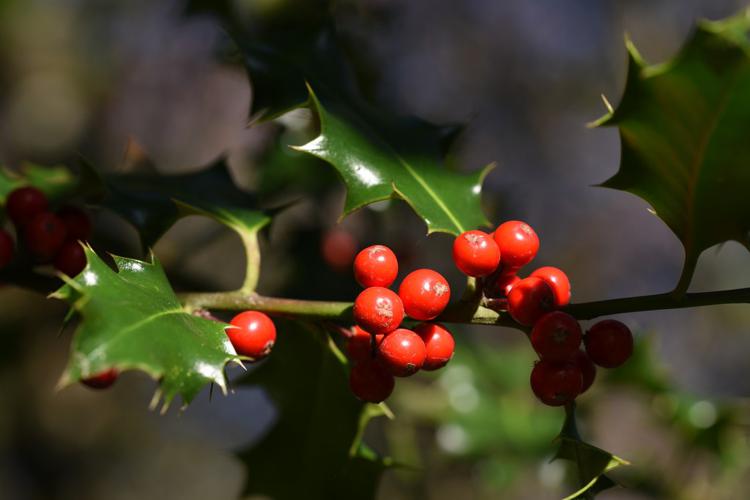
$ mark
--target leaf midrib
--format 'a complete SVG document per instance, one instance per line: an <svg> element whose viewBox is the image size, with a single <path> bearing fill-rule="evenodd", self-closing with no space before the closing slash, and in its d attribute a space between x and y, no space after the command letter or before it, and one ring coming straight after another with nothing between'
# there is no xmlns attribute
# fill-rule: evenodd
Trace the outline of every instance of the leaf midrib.
<svg viewBox="0 0 750 500"><path fill-rule="evenodd" d="M150 322L155 321L160 318L166 316L178 314L187 314L183 309L179 308L180 309L173 309L160 312L147 317L123 329L119 330L116 334L111 336L106 340L97 345L98 346L87 355L90 356L96 356L99 352L104 350L114 343L120 340L121 337L139 329Z"/></svg>

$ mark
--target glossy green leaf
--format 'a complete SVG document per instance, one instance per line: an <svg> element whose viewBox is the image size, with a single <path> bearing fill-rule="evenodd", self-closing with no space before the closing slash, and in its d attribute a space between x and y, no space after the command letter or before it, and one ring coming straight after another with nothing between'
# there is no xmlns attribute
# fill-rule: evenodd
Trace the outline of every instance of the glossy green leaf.
<svg viewBox="0 0 750 500"><path fill-rule="evenodd" d="M25 163L18 173L4 168L0 168L0 203L4 204L7 195L16 188L29 185L38 188L43 192L53 201L63 199L76 193L79 186L79 179L65 166L43 166L30 163Z"/></svg>
<svg viewBox="0 0 750 500"><path fill-rule="evenodd" d="M347 368L340 355L322 332L290 321L277 321L278 334L272 355L250 374L243 383L263 387L277 407L278 419L268 433L252 447L238 454L247 467L245 494L265 495L276 500L321 499L366 499L375 497L379 477L387 463L375 455L361 443L362 431L372 417L382 414L380 407L359 402L349 390Z"/></svg>
<svg viewBox="0 0 750 500"><path fill-rule="evenodd" d="M316 139L298 148L325 160L335 167L347 185L347 196L344 209L347 214L367 204L390 198L400 198L407 202L426 223L429 232L444 232L456 235L464 231L489 224L481 210L481 185L490 168L469 174L462 174L442 166L443 129L414 118L396 117L354 101L342 101L325 93L317 95L310 91L311 104L320 118L321 133Z"/></svg>
<svg viewBox="0 0 750 500"><path fill-rule="evenodd" d="M113 270L86 246L87 266L79 275L72 279L51 296L67 301L81 315L81 322L74 334L69 362L60 381L61 387L114 367L120 371L141 370L160 382L160 391L167 407L176 395L180 395L184 403L189 403L205 384L212 382L225 389L226 385L224 369L227 362L238 359L224 331L226 324L188 314L177 299L158 261L152 256L152 263L114 256L117 271Z"/></svg>
<svg viewBox="0 0 750 500"><path fill-rule="evenodd" d="M682 285L686 288L697 258L704 249L727 240L735 240L747 246L750 227L750 169L747 165L750 160L750 71L750 16L743 14L721 22L701 22L678 56L665 64L647 65L629 41L629 72L625 91L619 106L596 123L600 125L618 126L622 145L621 165L617 174L602 185L608 187L628 191L645 199L685 246L686 262Z"/></svg>

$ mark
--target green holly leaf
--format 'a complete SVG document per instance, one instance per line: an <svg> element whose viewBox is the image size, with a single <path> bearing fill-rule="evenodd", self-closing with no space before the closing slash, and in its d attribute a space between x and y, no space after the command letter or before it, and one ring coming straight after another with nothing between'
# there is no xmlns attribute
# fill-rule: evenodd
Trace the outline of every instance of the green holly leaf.
<svg viewBox="0 0 750 500"><path fill-rule="evenodd" d="M334 166L342 177L348 188L344 211L347 214L367 204L390 198L400 198L407 202L427 224L428 232L444 232L456 235L479 226L489 225L481 210L481 183L491 167L469 174L462 174L444 167L442 161L444 129L414 118L396 117L355 101L345 101L322 94L318 96L310 89L311 104L320 119L321 133L316 139L298 148L325 160Z"/></svg>
<svg viewBox="0 0 750 500"><path fill-rule="evenodd" d="M54 202L74 195L79 189L79 178L65 166L43 166L31 163L23 163L19 173L0 167L0 203L4 204L8 194L15 189L25 186L33 186L45 193L50 200Z"/></svg>
<svg viewBox="0 0 750 500"><path fill-rule="evenodd" d="M750 16L744 14L719 22L701 21L690 39L674 59L664 64L647 65L629 41L629 67L626 87L620 105L595 124L618 127L622 145L621 169L602 186L631 192L646 200L684 245L686 255L685 268L679 288L686 289L699 255L706 248L728 240L736 240L747 247L750 227L750 198L746 195L750 187L750 142L747 137L750 131Z"/></svg>
<svg viewBox="0 0 750 500"><path fill-rule="evenodd" d="M375 497L377 482L387 463L361 443L362 434L370 419L383 413L380 407L359 402L350 392L346 365L341 354L324 334L310 327L288 321L277 320L278 336L272 355L242 382L264 388L276 406L279 415L276 423L260 441L249 449L239 452L239 457L247 465L247 477L244 493L264 495L277 500L308 498L349 498L366 499Z"/></svg>
<svg viewBox="0 0 750 500"><path fill-rule="evenodd" d="M189 403L206 383L214 382L225 391L226 385L224 369L227 362L239 360L224 331L226 324L188 314L177 299L162 268L154 256L150 262L114 256L117 271L111 269L90 247L86 247L87 267L74 279L65 278L66 284L51 296L67 301L82 319L74 334L69 362L59 383L62 387L111 368L121 371L141 370L160 382L160 394L164 400L166 409L176 395L180 395L185 404Z"/></svg>

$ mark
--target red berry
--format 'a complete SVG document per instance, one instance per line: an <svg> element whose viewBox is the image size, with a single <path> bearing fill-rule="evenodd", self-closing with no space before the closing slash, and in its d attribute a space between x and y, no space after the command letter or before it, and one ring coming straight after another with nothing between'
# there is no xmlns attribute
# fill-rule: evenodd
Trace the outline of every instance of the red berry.
<svg viewBox="0 0 750 500"><path fill-rule="evenodd" d="M541 358L556 361L563 361L570 358L579 350L583 334L579 323L573 316L561 311L553 311L544 315L535 322L530 337L532 345Z"/></svg>
<svg viewBox="0 0 750 500"><path fill-rule="evenodd" d="M583 381L582 388L580 392L581 394L587 391L593 383L596 375L596 368L594 364L584 351L579 350L573 358L573 362L577 365L581 372Z"/></svg>
<svg viewBox="0 0 750 500"><path fill-rule="evenodd" d="M569 304L571 296L571 288L569 280L566 274L561 270L555 267L550 266L546 266L533 271L530 276L539 277L546 281L553 290L555 298L555 306L559 308Z"/></svg>
<svg viewBox="0 0 750 500"><path fill-rule="evenodd" d="M65 242L67 234L65 226L62 220L57 216L50 212L44 212L37 215L28 223L24 229L24 240L27 247L34 257L41 262L49 262L58 252Z"/></svg>
<svg viewBox="0 0 750 500"><path fill-rule="evenodd" d="M436 370L443 367L450 361L454 354L455 344L453 337L447 329L440 324L432 323L423 323L416 326L414 330L421 338L425 344L426 352L426 357L422 369L429 371Z"/></svg>
<svg viewBox="0 0 750 500"><path fill-rule="evenodd" d="M443 312L450 299L450 286L444 277L435 271L427 269L419 269L407 275L402 282L399 288L399 295L403 303L406 314L413 319L424 321L433 319Z"/></svg>
<svg viewBox="0 0 750 500"><path fill-rule="evenodd" d="M535 257L539 247L539 240L533 229L526 223L519 221L509 221L500 225L495 231L493 236L500 250L502 265L508 270L518 269L527 264Z"/></svg>
<svg viewBox="0 0 750 500"><path fill-rule="evenodd" d="M378 350L379 359L384 367L393 375L399 377L407 377L417 372L423 365L427 355L425 345L421 337L412 331L407 329L398 329L386 335L380 344Z"/></svg>
<svg viewBox="0 0 750 500"><path fill-rule="evenodd" d="M535 395L545 404L551 406L561 406L574 400L581 391L583 384L583 378L580 370L575 363L561 363L542 359L535 364L530 377L531 388Z"/></svg>
<svg viewBox="0 0 750 500"><path fill-rule="evenodd" d="M5 268L12 260L14 256L14 242L11 236L4 230L0 229L0 269Z"/></svg>
<svg viewBox="0 0 750 500"><path fill-rule="evenodd" d="M594 363L605 368L614 368L620 366L632 355L633 349L633 339L632 334L628 327L619 321L610 319L601 321L593 325L589 330L584 339L587 354Z"/></svg>
<svg viewBox="0 0 750 500"><path fill-rule="evenodd" d="M345 230L339 228L335 228L326 232L323 237L321 243L321 251L323 258L328 265L333 269L340 272L347 271L352 262L358 245L356 240L352 234Z"/></svg>
<svg viewBox="0 0 750 500"><path fill-rule="evenodd" d="M66 206L58 210L57 214L65 225L68 235L68 239L76 241L86 241L90 238L92 227L89 216L82 210L73 206Z"/></svg>
<svg viewBox="0 0 750 500"><path fill-rule="evenodd" d="M521 279L514 271L509 273L502 273L492 282L485 287L485 294L491 298L498 298L507 297L511 290Z"/></svg>
<svg viewBox="0 0 750 500"><path fill-rule="evenodd" d="M116 369L112 368L95 375L81 380L82 383L87 386L94 389L105 389L113 385L119 376L119 372Z"/></svg>
<svg viewBox="0 0 750 500"><path fill-rule="evenodd" d="M255 360L261 359L268 355L273 347L276 339L276 329L274 324L270 317L263 313L258 311L245 311L235 316L230 323L234 328L227 328L226 333L238 354L252 358Z"/></svg>
<svg viewBox="0 0 750 500"><path fill-rule="evenodd" d="M395 386L395 381L393 376L379 363L375 361L359 362L353 366L350 372L349 384L351 389L355 396L361 400L372 403L378 403L383 401L389 397Z"/></svg>
<svg viewBox="0 0 750 500"><path fill-rule="evenodd" d="M87 261L84 249L78 241L74 241L68 240L62 247L57 254L54 260L54 267L58 270L70 277L76 276L85 268Z"/></svg>
<svg viewBox="0 0 750 500"><path fill-rule="evenodd" d="M553 309L554 303L554 295L550 286L543 279L536 277L530 277L523 279L513 286L508 296L508 312L514 320L522 325L531 326L542 316Z"/></svg>
<svg viewBox="0 0 750 500"><path fill-rule="evenodd" d="M373 351L372 335L356 325L353 328L353 335L347 339L347 352L350 359L356 362L368 360L374 357L375 351ZM382 341L384 336L382 333L375 336L375 347L377 348Z"/></svg>
<svg viewBox="0 0 750 500"><path fill-rule="evenodd" d="M48 204L47 198L42 191L34 187L28 186L15 189L8 196L6 202L6 210L9 216L17 228L24 228L33 218L47 210Z"/></svg>
<svg viewBox="0 0 750 500"><path fill-rule="evenodd" d="M386 334L398 328L404 317L404 307L400 298L395 292L383 287L369 287L362 291L355 300L353 310L355 322L366 331L372 334Z"/></svg>
<svg viewBox="0 0 750 500"><path fill-rule="evenodd" d="M395 254L387 247L383 245L374 245L366 248L359 252L354 261L354 273L356 281L363 287L389 287L394 281L398 273L398 261Z"/></svg>
<svg viewBox="0 0 750 500"><path fill-rule="evenodd" d="M469 276L478 277L486 276L495 271L499 264L501 255L500 250L492 236L484 232L476 230L472 230L463 233L454 240L453 249L453 260L460 271Z"/></svg>

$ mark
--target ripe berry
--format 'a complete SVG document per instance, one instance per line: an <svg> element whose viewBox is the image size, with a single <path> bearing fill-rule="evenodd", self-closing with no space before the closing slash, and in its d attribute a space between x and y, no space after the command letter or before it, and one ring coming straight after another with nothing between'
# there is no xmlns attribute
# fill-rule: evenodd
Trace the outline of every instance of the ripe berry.
<svg viewBox="0 0 750 500"><path fill-rule="evenodd" d="M435 271L427 269L419 269L407 275L402 282L399 288L399 295L403 303L406 314L413 319L424 321L433 319L443 312L450 299L450 286L444 277Z"/></svg>
<svg viewBox="0 0 750 500"><path fill-rule="evenodd" d="M257 311L245 311L235 316L230 323L234 328L227 328L226 333L238 354L252 358L255 360L261 359L269 354L275 342L276 336L276 329L274 324L270 318L264 313Z"/></svg>
<svg viewBox="0 0 750 500"><path fill-rule="evenodd" d="M364 401L372 403L378 403L383 401L389 397L395 386L395 381L393 376L377 361L371 360L370 361L362 362L356 364L351 368L349 382L350 388L356 397Z"/></svg>
<svg viewBox="0 0 750 500"><path fill-rule="evenodd" d="M55 257L54 262L54 267L58 270L70 277L76 276L85 268L87 261L84 250L80 243L76 240L68 240L59 251Z"/></svg>
<svg viewBox="0 0 750 500"><path fill-rule="evenodd" d="M551 288L543 279L536 277L530 277L523 279L513 286L508 296L508 312L514 320L522 325L531 326L542 316L553 309L554 303L554 296Z"/></svg>
<svg viewBox="0 0 750 500"><path fill-rule="evenodd" d="M0 269L4 268L12 261L14 254L14 242L11 236L4 230L0 229Z"/></svg>
<svg viewBox="0 0 750 500"><path fill-rule="evenodd" d="M587 391L593 383L596 375L596 368L594 364L584 351L579 350L573 358L573 362L577 365L581 372L583 381L582 388L580 392L581 394Z"/></svg>
<svg viewBox="0 0 750 500"><path fill-rule="evenodd" d="M24 240L27 247L34 257L41 262L49 262L57 253L65 242L67 234L65 226L62 220L54 214L50 212L44 212L37 215L28 223L24 229Z"/></svg>
<svg viewBox="0 0 750 500"><path fill-rule="evenodd" d="M575 363L563 363L546 360L541 360L535 364L530 377L531 388L535 395L545 404L551 406L561 406L575 399L582 389L583 385L582 373Z"/></svg>
<svg viewBox="0 0 750 500"><path fill-rule="evenodd" d="M495 271L499 264L501 256L500 250L492 236L484 232L476 230L472 230L463 233L454 240L453 249L453 260L460 271L469 276L476 277L486 276Z"/></svg>
<svg viewBox="0 0 750 500"><path fill-rule="evenodd" d="M116 369L112 368L95 375L81 380L82 383L87 386L94 389L105 389L113 385L119 376L119 372Z"/></svg>
<svg viewBox="0 0 750 500"><path fill-rule="evenodd" d="M569 280L566 274L561 270L555 267L549 266L545 266L533 271L530 276L535 276L545 280L552 289L555 297L555 306L559 308L565 306L570 303L571 293L571 288Z"/></svg>
<svg viewBox="0 0 750 500"><path fill-rule="evenodd" d="M495 280L485 285L485 294L490 298L498 298L507 297L511 290L521 279L514 271L509 273L502 273L497 276Z"/></svg>
<svg viewBox="0 0 750 500"><path fill-rule="evenodd" d="M500 225L495 231L493 236L500 250L501 256L501 262L505 269L509 270L518 269L527 264L535 257L539 247L539 240L533 229L526 223L519 221L509 221Z"/></svg>
<svg viewBox="0 0 750 500"><path fill-rule="evenodd" d="M530 337L531 342L534 349L542 359L546 359L554 361L563 361L571 358L579 349L583 334L579 323L573 316L561 311L553 311L544 315L535 322Z"/></svg>
<svg viewBox="0 0 750 500"><path fill-rule="evenodd" d="M633 349L633 339L632 334L628 327L619 321L610 319L598 322L591 327L587 333L584 339L587 354L594 363L605 368L614 368L620 366L632 355Z"/></svg>
<svg viewBox="0 0 750 500"><path fill-rule="evenodd" d="M38 188L27 186L13 190L8 196L6 202L6 210L9 216L17 228L24 228L33 218L47 210L48 204L46 196Z"/></svg>
<svg viewBox="0 0 750 500"><path fill-rule="evenodd" d="M347 351L349 358L353 361L357 362L370 359L374 357L375 353L373 350L372 335L356 325L353 328L353 335L347 339ZM375 336L375 348L377 348L382 341L384 336L382 333Z"/></svg>
<svg viewBox="0 0 750 500"><path fill-rule="evenodd" d="M436 370L443 367L450 361L454 354L455 344L453 337L448 330L440 324L432 323L423 323L416 326L414 330L421 338L425 344L426 352L426 357L422 369L429 371Z"/></svg>
<svg viewBox="0 0 750 500"><path fill-rule="evenodd" d="M325 262L334 270L340 272L347 271L352 263L358 245L356 240L352 234L343 229L336 228L328 231L323 235L321 242L321 253Z"/></svg>
<svg viewBox="0 0 750 500"><path fill-rule="evenodd" d="M406 377L415 373L423 366L427 354L425 344L420 336L408 329L398 329L385 336L378 349L378 358L386 369L393 375L399 377Z"/></svg>
<svg viewBox="0 0 750 500"><path fill-rule="evenodd" d="M374 245L366 248L359 252L354 261L354 273L356 281L363 287L389 287L394 281L398 273L398 261L395 254L387 247L383 245Z"/></svg>
<svg viewBox="0 0 750 500"><path fill-rule="evenodd" d="M57 211L58 217L62 220L66 228L68 240L81 241L87 241L90 237L92 230L91 222L89 217L85 212L78 208L73 206L66 206Z"/></svg>
<svg viewBox="0 0 750 500"><path fill-rule="evenodd" d="M369 287L362 291L354 301L353 313L356 324L366 331L372 334L386 334L399 327L404 317L404 307L400 298L395 292L383 287Z"/></svg>

